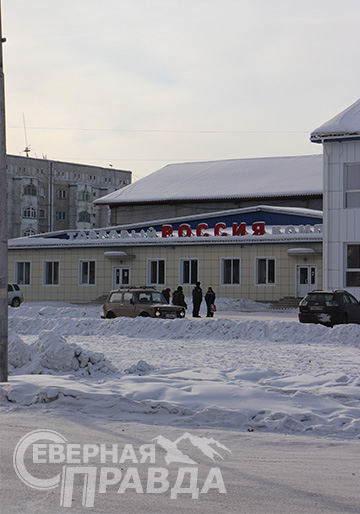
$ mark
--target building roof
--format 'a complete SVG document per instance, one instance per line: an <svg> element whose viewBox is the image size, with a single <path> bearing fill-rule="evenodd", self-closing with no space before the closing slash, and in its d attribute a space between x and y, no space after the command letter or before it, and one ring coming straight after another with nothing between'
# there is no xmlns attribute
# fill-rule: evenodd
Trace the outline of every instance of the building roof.
<svg viewBox="0 0 360 514"><path fill-rule="evenodd" d="M145 222L129 225L112 226L100 229L74 230L67 230L13 239L8 241L9 250L36 248L74 248L97 247L115 249L118 258L119 251L123 251L123 247L140 246L172 245L231 244L237 243L248 244L271 242L275 243L290 242L322 242L322 211L302 208L270 206L260 206L243 208L170 219ZM176 231L182 223L191 224L192 237L177 237ZM232 225L234 221L238 225L244 222L247 226L247 234L240 236L232 236ZM266 226L266 233L260 237L251 234L253 222L263 222ZM196 228L199 222L208 222L209 237L196 237ZM214 235L214 225L220 221L224 222L227 228L222 230L227 233L227 237ZM175 231L171 237L162 238L162 225L169 226L169 222ZM108 257L115 255L108 252Z"/></svg>
<svg viewBox="0 0 360 514"><path fill-rule="evenodd" d="M325 140L360 139L360 99L339 114L323 124L312 132L310 136L311 141L317 143L321 143Z"/></svg>
<svg viewBox="0 0 360 514"><path fill-rule="evenodd" d="M322 154L315 155L223 160L204 162L194 162L170 164L128 186L96 200L94 204L119 205L141 203L160 203L168 201L194 201L223 199L255 198L313 195L322 194L323 190L322 175Z"/></svg>

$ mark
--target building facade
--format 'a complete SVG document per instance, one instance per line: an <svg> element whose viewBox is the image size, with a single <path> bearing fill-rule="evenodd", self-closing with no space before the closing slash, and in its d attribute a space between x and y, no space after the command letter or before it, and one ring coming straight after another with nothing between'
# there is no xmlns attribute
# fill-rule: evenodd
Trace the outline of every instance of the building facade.
<svg viewBox="0 0 360 514"><path fill-rule="evenodd" d="M304 209L259 206L253 209L243 209L205 214L201 216L165 220L161 224L111 227L100 230L63 231L56 233L13 240L9 242L9 280L19 283L27 301L53 301L85 303L107 294L109 290L123 286L149 285L159 288L170 287L172 291L179 285L183 286L186 295L190 296L195 283L199 280L205 287L212 286L218 297L247 298L259 301L276 301L285 296L303 297L309 290L322 286L322 212Z"/></svg>
<svg viewBox="0 0 360 514"><path fill-rule="evenodd" d="M100 228L109 224L110 209L103 205L94 205L94 200L120 189L131 183L131 172L112 168L107 168L42 159L38 159L21 156L7 155L8 220L8 237L13 238L62 230Z"/></svg>
<svg viewBox="0 0 360 514"><path fill-rule="evenodd" d="M345 110L312 132L311 137L311 142L323 144L324 203L324 288L329 289L347 289L359 299L360 295L360 99Z"/></svg>

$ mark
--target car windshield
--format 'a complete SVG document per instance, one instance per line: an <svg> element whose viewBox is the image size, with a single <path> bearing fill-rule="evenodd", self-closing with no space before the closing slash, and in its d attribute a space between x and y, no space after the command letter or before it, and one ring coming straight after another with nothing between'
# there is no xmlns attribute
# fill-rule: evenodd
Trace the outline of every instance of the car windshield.
<svg viewBox="0 0 360 514"><path fill-rule="evenodd" d="M157 292L146 291L142 292L139 292L136 294L138 302L141 303L149 304L158 303L162 303L160 304L166 303L165 299L162 294L163 293Z"/></svg>
<svg viewBox="0 0 360 514"><path fill-rule="evenodd" d="M335 295L332 293L311 293L307 295L306 300L309 302L322 303L327 302L331 302L335 300Z"/></svg>

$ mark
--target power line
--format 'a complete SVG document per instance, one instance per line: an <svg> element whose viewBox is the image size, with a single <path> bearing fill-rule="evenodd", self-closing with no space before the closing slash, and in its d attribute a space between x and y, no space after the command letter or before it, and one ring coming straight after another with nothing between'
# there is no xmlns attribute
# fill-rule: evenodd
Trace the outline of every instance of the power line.
<svg viewBox="0 0 360 514"><path fill-rule="evenodd" d="M27 126L27 129L36 130L59 131L75 131L82 132L80 131L95 132L109 132L144 133L168 133L191 134L308 134L308 131L278 130L260 131L238 130L201 130L155 129L130 129L98 128L83 128L61 127L55 127ZM7 129L23 129L23 127L17 126L8 126Z"/></svg>

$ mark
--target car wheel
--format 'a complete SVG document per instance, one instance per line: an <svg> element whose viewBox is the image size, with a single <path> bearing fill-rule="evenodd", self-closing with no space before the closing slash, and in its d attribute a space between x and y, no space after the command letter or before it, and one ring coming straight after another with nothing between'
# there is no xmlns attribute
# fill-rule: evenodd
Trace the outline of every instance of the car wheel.
<svg viewBox="0 0 360 514"><path fill-rule="evenodd" d="M11 303L11 306L16 308L20 306L21 303L19 298L18 297L14 297Z"/></svg>
<svg viewBox="0 0 360 514"><path fill-rule="evenodd" d="M139 317L150 317L150 316L147 312L143 312L139 314Z"/></svg>
<svg viewBox="0 0 360 514"><path fill-rule="evenodd" d="M342 317L341 323L343 324L347 324L348 322L348 318L347 314L344 313Z"/></svg>
<svg viewBox="0 0 360 514"><path fill-rule="evenodd" d="M106 314L106 318L109 319L114 319L116 317L114 313L111 311L110 311Z"/></svg>

